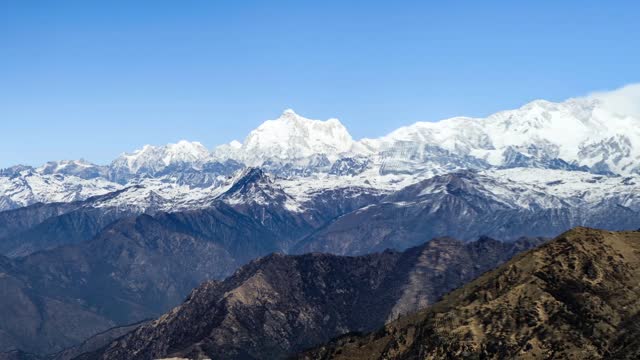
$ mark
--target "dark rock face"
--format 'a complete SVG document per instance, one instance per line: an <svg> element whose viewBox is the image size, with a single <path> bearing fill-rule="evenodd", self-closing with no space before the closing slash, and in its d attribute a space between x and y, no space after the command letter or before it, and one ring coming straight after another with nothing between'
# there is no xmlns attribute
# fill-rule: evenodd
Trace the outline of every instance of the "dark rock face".
<svg viewBox="0 0 640 360"><path fill-rule="evenodd" d="M27 230L49 218L63 214L78 208L77 204L71 203L58 203L46 204L39 203L32 205L12 210L0 211L0 239L14 235Z"/></svg>
<svg viewBox="0 0 640 360"><path fill-rule="evenodd" d="M0 360L44 360L43 358L37 355L17 350L13 350L15 351L11 351L0 353Z"/></svg>
<svg viewBox="0 0 640 360"><path fill-rule="evenodd" d="M303 238L339 216L364 206L378 202L384 196L379 191L355 187L339 188L319 191L311 194L309 199L304 204L299 204L259 168L247 168L244 173L226 192L219 197L219 202L227 202L230 207L242 214L252 218L268 229L279 235L278 247L282 251L287 252ZM290 209L291 204L300 205L302 209Z"/></svg>
<svg viewBox="0 0 640 360"><path fill-rule="evenodd" d="M504 261L517 252L542 240L536 240L505 243L486 238L467 244L443 237L402 253L391 251L359 257L344 257L320 254L310 254L298 256L272 255L249 263L223 282L208 282L194 290L184 303L158 319L141 327L99 351L83 355L81 359L150 359L175 356L194 358L201 356L234 359L281 358L344 333L355 331L367 331L401 315L429 305L445 293Z"/></svg>
<svg viewBox="0 0 640 360"><path fill-rule="evenodd" d="M312 216L312 214L288 210L287 205L296 201L286 193L268 176L260 168L248 168L230 188L218 198L220 202L226 201L233 209L256 220L268 229L280 235L280 249L287 249L289 245L321 225L321 218Z"/></svg>
<svg viewBox="0 0 640 360"><path fill-rule="evenodd" d="M311 199L303 205L310 209L308 215L321 225L312 230L314 231L334 221L341 216L357 210L363 207L379 203L386 195L381 191L369 188L353 187L345 187L319 191L311 194Z"/></svg>
<svg viewBox="0 0 640 360"><path fill-rule="evenodd" d="M19 176L21 172L26 171L34 171L34 169L32 166L22 165L15 165L7 168L1 169L0 170L0 176L14 177Z"/></svg>
<svg viewBox="0 0 640 360"><path fill-rule="evenodd" d="M640 275L640 232L612 232L583 228L577 228L538 248L520 255L496 269L486 273L470 283L454 291L427 310L398 320L373 333L363 336L346 336L301 355L301 359L509 359L515 358L568 359L637 359L640 355L637 320L640 312L640 287L637 280Z"/></svg>
<svg viewBox="0 0 640 360"><path fill-rule="evenodd" d="M103 178L107 176L108 171L108 167L92 164L83 160L77 161L52 161L48 162L39 169L42 174L56 174L71 175L86 179ZM65 165L62 167L59 165Z"/></svg>
<svg viewBox="0 0 640 360"><path fill-rule="evenodd" d="M515 222L520 214L514 212L508 207L484 195L473 186L474 174L469 172L436 177L405 188L384 198L380 203L357 210L342 216L300 242L294 250L298 253L317 251L348 255L356 255L376 251L381 251L386 248L405 249L444 234L465 240L470 240L486 233L491 234L492 227ZM432 186L445 187L447 191L422 194L423 189ZM509 233L509 238L515 238L525 235ZM498 235L505 235L504 231Z"/></svg>

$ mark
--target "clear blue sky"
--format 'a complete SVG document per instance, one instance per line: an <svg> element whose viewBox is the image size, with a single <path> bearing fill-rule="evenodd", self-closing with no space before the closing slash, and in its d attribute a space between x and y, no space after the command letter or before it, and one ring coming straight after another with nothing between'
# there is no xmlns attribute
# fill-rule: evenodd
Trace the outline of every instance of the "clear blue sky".
<svg viewBox="0 0 640 360"><path fill-rule="evenodd" d="M404 124L459 115L482 116L538 98L560 100L597 90L610 89L640 80L640 6L637 1L161 1L58 1L0 0L0 168L16 163L39 164L47 160L81 158L104 164L123 151L131 151L146 143L162 144L182 139L199 140L209 147L243 137L264 120L277 117L285 107L311 118L339 117L355 138L380 136Z"/></svg>

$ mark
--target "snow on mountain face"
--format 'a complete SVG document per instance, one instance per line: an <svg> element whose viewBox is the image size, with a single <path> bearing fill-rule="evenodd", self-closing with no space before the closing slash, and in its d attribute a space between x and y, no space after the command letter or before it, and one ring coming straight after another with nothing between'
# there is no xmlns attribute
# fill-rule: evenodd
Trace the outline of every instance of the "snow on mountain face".
<svg viewBox="0 0 640 360"><path fill-rule="evenodd" d="M202 163L209 159L210 155L209 151L201 143L182 140L177 143L159 147L146 145L141 149L129 154L123 154L111 164L111 169L123 169L132 174L137 174L143 171L154 173L158 172L173 164L190 164L197 165Z"/></svg>
<svg viewBox="0 0 640 360"><path fill-rule="evenodd" d="M85 179L91 179L99 177L105 177L107 173L107 168L104 166L100 166L82 159L80 160L73 160L51 161L35 170L42 174L48 175L53 174L73 175Z"/></svg>
<svg viewBox="0 0 640 360"><path fill-rule="evenodd" d="M612 112L597 99L591 98L579 98L557 103L540 100L532 102L518 109L500 112L483 119L479 118L455 118L434 122L421 122L397 130L385 137L375 140L366 140L365 144L379 151L408 147L415 147L419 144L426 144L442 148L456 155L471 156L495 166L505 165L507 155L515 151L538 160L561 159L569 163L591 167L596 167L600 170L621 174L639 173L640 147L640 118L628 115L622 115Z"/></svg>
<svg viewBox="0 0 640 360"><path fill-rule="evenodd" d="M326 121L312 120L298 115L292 110L286 110L277 120L268 120L250 133L241 145L236 142L216 149L215 154L219 156L235 156L249 166L258 166L269 160L292 160L310 157L314 155L324 155L331 159L335 160L339 154L350 151L354 142L347 130L337 119L330 119Z"/></svg>
<svg viewBox="0 0 640 360"><path fill-rule="evenodd" d="M111 182L101 178L96 178L87 180L75 176L56 174L48 175L35 172L31 170L25 170L15 176L9 177L0 177L0 211L29 205L40 202L46 203L59 202L68 202L87 199L92 196L100 195L119 190L123 186Z"/></svg>
<svg viewBox="0 0 640 360"><path fill-rule="evenodd" d="M266 207L273 206L281 206L290 211L295 212L301 212L302 209L299 203L282 189L281 185L276 182L259 168L248 168L238 173L230 182L228 186L221 192L220 199L231 205L242 204L255 204Z"/></svg>
<svg viewBox="0 0 640 360"><path fill-rule="evenodd" d="M138 184L126 188L119 192L115 196L98 199L88 206L99 208L125 210L134 213L154 213L162 211L166 212L170 212L200 209L211 207L216 198L221 194L223 187L219 186L213 186L206 188L193 188L187 185L183 185L175 183L166 182L161 179L145 179Z"/></svg>
<svg viewBox="0 0 640 360"><path fill-rule="evenodd" d="M584 172L543 169L529 169L515 168L482 172L481 175L489 176L505 186L515 186L515 188L503 192L504 196L518 196L521 200L528 197L522 195L530 191L536 194L535 199L545 199L552 198L561 199L563 203L547 203L543 200L532 200L521 202L520 206L527 208L538 206L542 208L556 208L569 205L575 207L599 206L608 201L612 202L615 206L624 207L636 212L640 211L640 176L621 177L600 175Z"/></svg>
<svg viewBox="0 0 640 360"><path fill-rule="evenodd" d="M507 168L518 168L523 174L538 174L537 169L573 170L624 176L640 174L640 111L627 111L628 107L637 108L626 103L622 110L612 108L611 104L621 102L607 95L572 99L559 103L537 100L514 110L503 111L484 118L457 117L436 122L421 122L401 128L381 138L354 141L344 126L336 118L325 121L307 119L288 109L279 118L266 121L247 136L244 142L233 141L210 152L201 143L184 141L164 146L147 146L132 153L122 155L106 167L83 161L54 161L37 168L17 166L0 171L0 210L18 207L41 201L72 201L138 184L168 201L165 208L171 208L172 201L183 204L210 198L211 192L226 185L230 176L246 166L259 166L274 177L278 183L298 201L331 188L357 187L373 193L387 193L434 176L462 170L489 172ZM182 191L193 193L193 199L175 194ZM593 175L575 173L576 177ZM565 174L553 171L548 174Z"/></svg>
<svg viewBox="0 0 640 360"><path fill-rule="evenodd" d="M223 161L229 159L241 161L242 157L242 143L236 140L234 140L229 143L217 146L212 153L212 157L217 160Z"/></svg>
<svg viewBox="0 0 640 360"><path fill-rule="evenodd" d="M640 208L640 177L613 177L582 172L545 169L531 169L516 168L512 169L489 170L480 172L459 172L436 176L407 187L387 197L384 202L396 202L400 204L422 202L423 198L431 201L433 194L462 192L472 194L479 198L491 200L507 208L528 210L543 209L577 208L586 209L597 206L608 201L617 206L625 207L637 212Z"/></svg>
<svg viewBox="0 0 640 360"><path fill-rule="evenodd" d="M492 148L490 137L483 130L479 119L460 117L443 120L439 122L419 122L410 126L399 128L388 135L382 138L375 140L367 140L368 145L374 147L378 151L392 149L402 144L427 144L436 145L447 150L467 154L474 148Z"/></svg>

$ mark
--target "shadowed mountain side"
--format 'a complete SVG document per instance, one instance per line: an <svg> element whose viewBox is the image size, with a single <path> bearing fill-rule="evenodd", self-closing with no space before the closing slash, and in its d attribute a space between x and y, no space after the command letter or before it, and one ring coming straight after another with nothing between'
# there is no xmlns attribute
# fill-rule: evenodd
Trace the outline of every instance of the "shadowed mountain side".
<svg viewBox="0 0 640 360"><path fill-rule="evenodd" d="M3 313L0 329L0 343L3 349L16 349L41 354L51 353L78 344L89 336L117 325L126 324L155 317L181 302L190 291L205 280L223 278L251 259L276 251L276 237L258 223L228 207L221 206L213 209L173 214L144 215L122 219L110 225L92 240L74 245L63 246L16 259L1 258L0 284L4 289L0 309Z"/></svg>

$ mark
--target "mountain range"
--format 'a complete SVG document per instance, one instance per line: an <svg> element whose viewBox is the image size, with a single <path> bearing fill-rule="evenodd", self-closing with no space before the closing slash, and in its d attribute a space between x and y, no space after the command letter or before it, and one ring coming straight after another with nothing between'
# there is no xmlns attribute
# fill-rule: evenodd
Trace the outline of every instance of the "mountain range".
<svg viewBox="0 0 640 360"><path fill-rule="evenodd" d="M133 344L160 344L168 333L199 341L197 346L178 339L169 348L153 345L136 351L148 357L222 352L236 358L253 357L265 351L279 358L351 331L368 331L400 316L434 303L439 297L503 262L517 252L579 225L612 230L640 228L640 167L640 118L615 113L594 98L578 98L559 103L538 101L482 119L456 118L407 126L381 138L354 140L339 120L309 120L290 110L254 129L243 142L234 141L210 150L200 143L184 141L164 146L149 146L120 156L108 165L96 165L84 160L53 161L39 167L17 165L0 171L0 286L3 290L0 351L38 357L87 352L110 358L127 358L128 352L96 352L99 347L124 334L130 324L155 318L178 305L196 288L175 315L143 325L125 337ZM203 326L186 329L179 314L201 314ZM360 318L354 307L371 306L370 320ZM216 343L212 338L231 338L241 333L239 343ZM305 310L282 310L291 301ZM122 342L115 349L129 349Z"/></svg>
<svg viewBox="0 0 640 360"><path fill-rule="evenodd" d="M298 231L301 242L288 244L282 250L295 252L317 250L346 254L357 254L390 246L400 249L419 244L424 238L414 241L411 232L427 230L427 237L452 236L463 240L488 235L505 240L526 236L553 236L574 226L587 225L610 229L636 228L635 214L640 210L637 196L640 182L639 170L634 165L640 156L640 118L615 112L596 98L586 97L556 103L540 100L532 102L518 109L500 112L485 118L455 118L434 122L420 122L397 130L382 138L354 140L338 119L309 120L288 109L277 119L267 121L251 132L243 142L234 141L210 151L200 143L184 141L164 146L146 146L132 153L125 153L108 165L96 165L83 160L50 162L40 167L16 166L0 171L0 210L22 209L32 226L17 228L33 232L15 239L16 216L0 213L12 219L5 229L0 228L0 238L15 236L0 243L0 252L9 256L25 255L41 248L29 246L38 231L31 229L34 225L48 226L46 212L59 216L68 209L97 214L84 221L96 228L68 238L71 243L94 234L107 223L123 216L148 213L201 210L221 201L256 217L262 206L276 207L308 224L294 225L320 230L313 238L301 239L309 234L304 230ZM363 219L389 213L405 213L396 225L410 232L403 235L392 229L381 232L374 220L367 230L359 228ZM252 169L260 169L268 180L253 187L255 193L243 195L239 181ZM360 250L346 244L342 251L329 243L354 240L352 233L377 233L371 240L376 244L362 244ZM453 213L471 223L469 227L460 228L454 220ZM26 243L19 249L13 248L16 241ZM416 229L411 223L421 223L424 229ZM604 213L616 215L604 219ZM235 186L235 196L228 191Z"/></svg>
<svg viewBox="0 0 640 360"><path fill-rule="evenodd" d="M486 238L466 243L442 237L402 252L389 251L357 257L345 257L318 253L292 256L276 254L261 258L244 266L222 282L209 281L196 288L184 303L156 320L146 324L95 353L83 355L80 359L150 359L170 357L242 359L281 358L348 332L372 330L397 317L417 310L433 303L445 293L505 261L515 254L539 244L541 239L524 239L509 244Z"/></svg>
<svg viewBox="0 0 640 360"><path fill-rule="evenodd" d="M222 282L206 282L191 293L184 303L158 318L99 348L81 355L76 359L144 359L175 358L274 359L291 357L307 360L347 359L634 359L639 355L637 318L640 310L639 290L636 279L640 270L640 231L612 232L587 228L575 228L542 245L535 239L506 244L487 238L465 243L445 238L434 240L401 253L391 251L358 257L345 257L322 254L311 254L295 256L273 255L253 261Z"/></svg>
<svg viewBox="0 0 640 360"><path fill-rule="evenodd" d="M243 142L234 141L217 147L210 151L200 143L184 141L164 146L146 146L131 153L125 153L107 165L96 165L84 160L53 161L37 168L18 165L0 171L0 209L10 209L38 202L55 202L81 200L134 185L142 186L173 202L188 201L175 194L184 192L186 187L208 193L225 184L225 179L244 167L259 167L277 177L309 184L323 180L319 186L334 187L336 183L366 185L384 191L394 190L426 178L459 170L492 170L510 168L537 168L587 172L610 176L636 177L640 172L640 166L636 165L640 157L640 118L611 111L595 98L576 98L559 103L537 100L517 109L497 113L485 118L455 118L434 122L420 122L399 129L381 138L354 140L337 118L321 121L307 119L288 109L278 119L267 121L251 132ZM198 199L206 195L192 195Z"/></svg>

